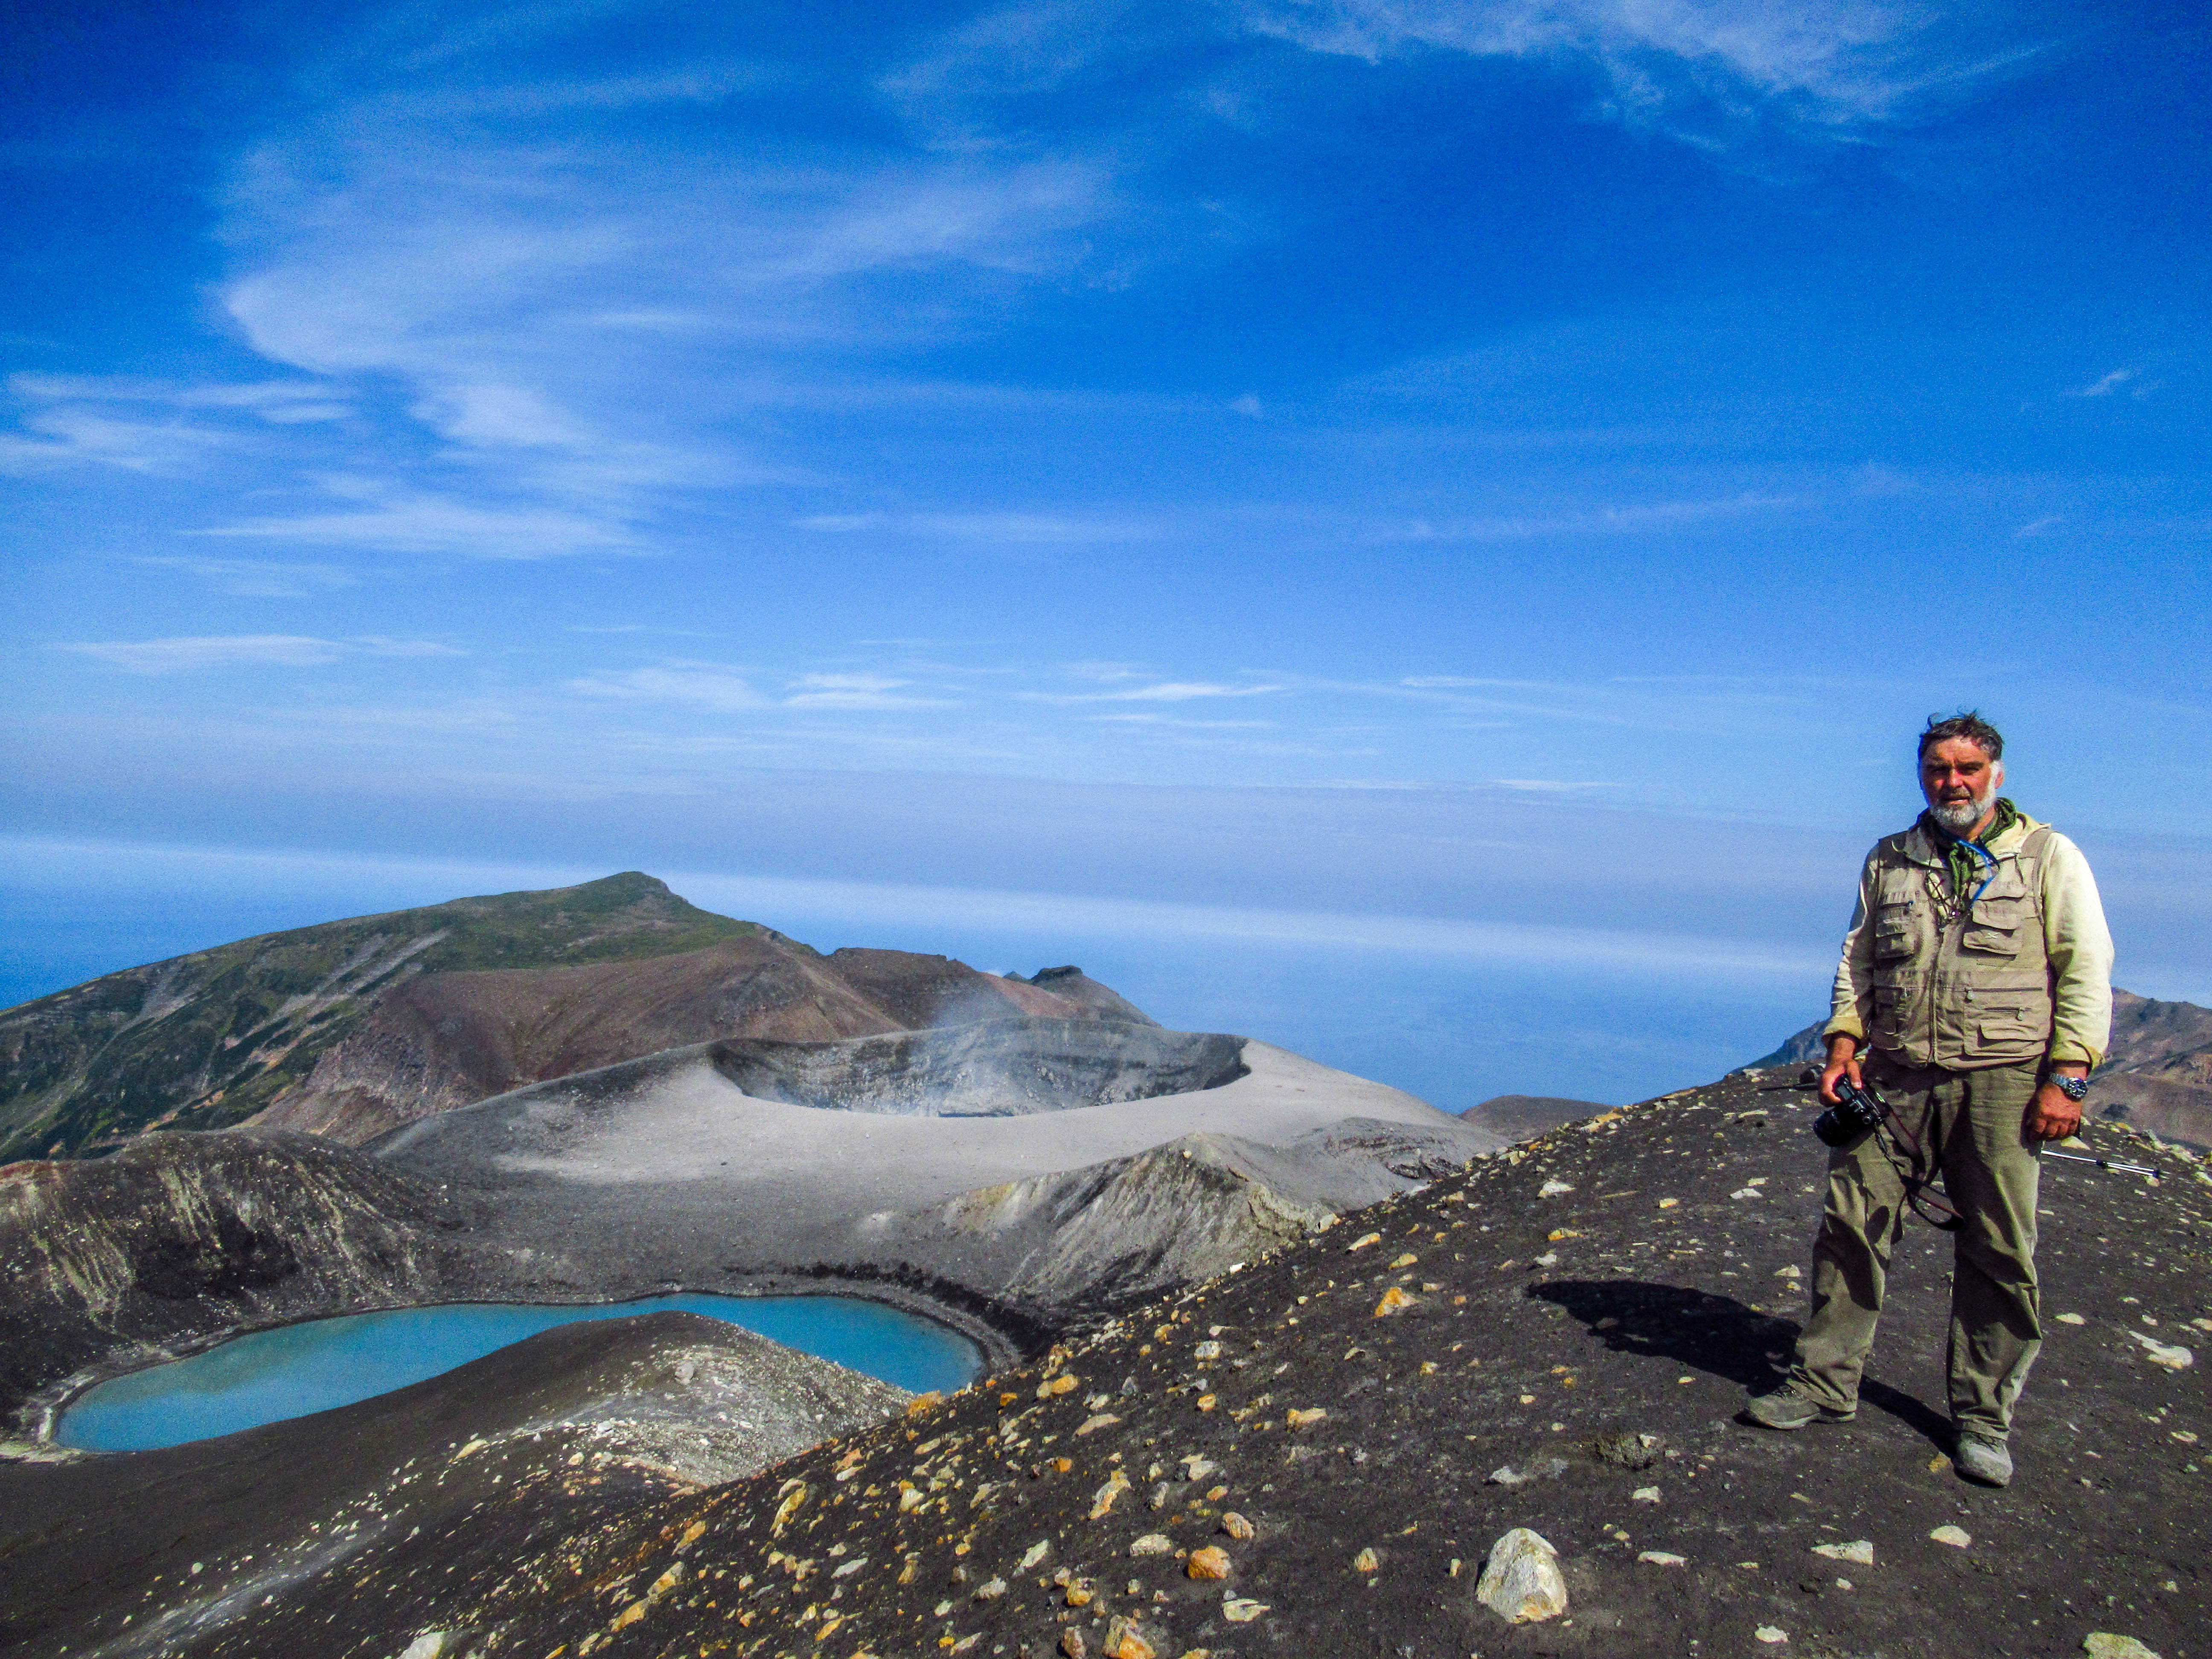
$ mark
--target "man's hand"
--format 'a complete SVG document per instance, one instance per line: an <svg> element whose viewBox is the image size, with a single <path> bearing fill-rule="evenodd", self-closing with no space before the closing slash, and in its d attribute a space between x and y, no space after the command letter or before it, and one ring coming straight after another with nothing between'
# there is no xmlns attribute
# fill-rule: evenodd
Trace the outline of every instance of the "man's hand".
<svg viewBox="0 0 2212 1659"><path fill-rule="evenodd" d="M1856 1057L1857 1041L1846 1034L1839 1033L1828 1038L1828 1057L1818 1085L1819 1097L1824 1103L1832 1106L1839 1103L1835 1090L1838 1079L1847 1076L1853 1087L1863 1088L1861 1065Z"/></svg>
<svg viewBox="0 0 2212 1659"><path fill-rule="evenodd" d="M2047 1080L2039 1089L2029 1107L2026 1124L2027 1136L2033 1141L2054 1141L2078 1133L2081 1125L2083 1107ZM2052 1072L2076 1077L2086 1076L2087 1067L2070 1066L2052 1066Z"/></svg>

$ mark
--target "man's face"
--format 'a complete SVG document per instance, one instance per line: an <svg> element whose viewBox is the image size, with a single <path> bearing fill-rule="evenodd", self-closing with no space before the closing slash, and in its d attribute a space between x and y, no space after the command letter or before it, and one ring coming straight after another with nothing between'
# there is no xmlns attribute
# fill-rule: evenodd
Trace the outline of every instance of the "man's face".
<svg viewBox="0 0 2212 1659"><path fill-rule="evenodd" d="M2002 763L1993 763L1978 744L1967 738L1950 738L1930 745L1919 763L1923 794L1938 823L1954 835L1965 835L1976 828L1990 810L2004 776Z"/></svg>

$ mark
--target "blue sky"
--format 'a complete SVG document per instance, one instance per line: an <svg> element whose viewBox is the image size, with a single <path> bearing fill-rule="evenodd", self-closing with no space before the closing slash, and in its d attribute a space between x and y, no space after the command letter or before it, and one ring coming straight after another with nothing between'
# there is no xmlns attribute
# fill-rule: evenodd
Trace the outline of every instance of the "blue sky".
<svg viewBox="0 0 2212 1659"><path fill-rule="evenodd" d="M1389 937L1401 961L1633 961L1694 1001L1705 972L1753 973L1815 1001L1858 851L1914 810L1909 739L1928 711L1978 703L2009 733L2014 794L2081 838L2107 883L2129 984L2212 997L2208 686L2208 26L2190 7L1284 0L1202 5L690 7L552 4L18 6L0 154L9 248L0 339L10 870L76 895L7 911L22 994L258 915L251 854L339 861L316 904L386 895L392 860L415 860L423 897L460 868L683 871L904 945L976 907L1015 904L1037 943L1147 917L1218 940ZM116 848L191 851L221 902L125 927L137 876Z"/></svg>

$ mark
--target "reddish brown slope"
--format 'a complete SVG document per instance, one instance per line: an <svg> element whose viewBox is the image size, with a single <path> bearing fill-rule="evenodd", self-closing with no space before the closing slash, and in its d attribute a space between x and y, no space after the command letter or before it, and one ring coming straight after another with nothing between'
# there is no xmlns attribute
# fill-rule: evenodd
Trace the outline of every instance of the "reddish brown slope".
<svg viewBox="0 0 2212 1659"><path fill-rule="evenodd" d="M702 1041L740 1037L815 1042L1029 1014L1062 1018L1096 1018L1110 991L1074 975L1092 994L1065 997L1029 983L979 972L947 957L848 948L825 958L779 935L765 933L675 956L568 968L421 975L381 999L361 1028L324 1055L303 1085L275 1102L254 1121L361 1145L404 1123L534 1083Z"/></svg>

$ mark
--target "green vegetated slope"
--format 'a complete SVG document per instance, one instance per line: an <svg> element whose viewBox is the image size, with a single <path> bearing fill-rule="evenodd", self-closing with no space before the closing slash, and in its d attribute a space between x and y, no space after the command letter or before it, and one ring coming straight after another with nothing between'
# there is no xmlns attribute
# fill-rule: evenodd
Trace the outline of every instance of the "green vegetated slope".
<svg viewBox="0 0 2212 1659"><path fill-rule="evenodd" d="M471 969L533 968L659 957L770 931L700 910L642 872L627 872L570 888L483 896L272 933L104 976L0 1013L0 1160L101 1152L149 1127L214 1128L244 1120L308 1074L318 1057L355 1029L376 999L411 975Z"/></svg>

